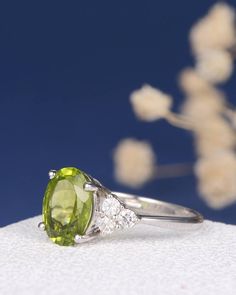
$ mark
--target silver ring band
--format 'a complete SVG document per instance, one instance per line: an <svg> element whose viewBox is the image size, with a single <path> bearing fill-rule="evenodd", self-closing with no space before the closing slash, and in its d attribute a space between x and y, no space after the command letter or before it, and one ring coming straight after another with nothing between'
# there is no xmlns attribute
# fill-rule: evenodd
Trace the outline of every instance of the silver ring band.
<svg viewBox="0 0 236 295"><path fill-rule="evenodd" d="M114 192L118 199L124 203L126 207L135 212L140 219L141 223L160 227L171 228L171 227L176 228L178 227L171 224L178 223L186 225L182 228L187 229L188 225L190 225L189 229L195 224L200 224L204 220L202 215L196 211L185 207L170 203L161 201L155 199L134 195L123 193L118 192ZM181 224L178 228L182 229L181 228Z"/></svg>

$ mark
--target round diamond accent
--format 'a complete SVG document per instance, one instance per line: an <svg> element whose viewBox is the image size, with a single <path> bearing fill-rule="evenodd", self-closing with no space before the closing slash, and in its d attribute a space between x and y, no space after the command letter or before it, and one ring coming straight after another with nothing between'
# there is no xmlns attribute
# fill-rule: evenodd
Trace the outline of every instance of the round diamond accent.
<svg viewBox="0 0 236 295"><path fill-rule="evenodd" d="M122 210L119 216L118 221L120 227L123 228L130 228L134 226L138 221L138 218L134 212L128 209L123 209L125 210Z"/></svg>
<svg viewBox="0 0 236 295"><path fill-rule="evenodd" d="M122 208L120 202L116 199L112 197L105 199L102 205L102 211L106 216L115 217L113 216L118 215Z"/></svg>
<svg viewBox="0 0 236 295"><path fill-rule="evenodd" d="M109 234L113 232L116 226L116 225L115 221L106 216L102 216L104 217L99 217L97 221L97 225L102 233L103 234Z"/></svg>

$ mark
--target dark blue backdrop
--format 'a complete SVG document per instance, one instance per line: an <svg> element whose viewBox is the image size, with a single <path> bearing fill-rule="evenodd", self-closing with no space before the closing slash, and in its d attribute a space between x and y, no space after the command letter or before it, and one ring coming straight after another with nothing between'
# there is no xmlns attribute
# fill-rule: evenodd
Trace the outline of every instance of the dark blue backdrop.
<svg viewBox="0 0 236 295"><path fill-rule="evenodd" d="M50 168L59 168L65 166L76 166L94 175L110 188L126 190L113 180L112 150L120 138L131 136L150 140L158 153L160 163L194 161L191 137L188 133L171 127L164 122L149 124L137 122L130 108L128 101L129 93L146 82L161 88L175 96L177 106L181 96L175 78L180 69L192 63L187 37L189 28L216 1L179 1L154 1L70 1L3 1L0 6L0 117L1 139L0 199L1 201L0 226L35 215L40 213L43 193L48 180L47 173ZM156 195L165 200L187 205L199 210L209 218L236 224L236 205L221 211L215 211L208 209L196 193L194 176L182 178L164 180L146 185L140 192L149 195ZM233 86L236 77L232 77L226 88L230 96L236 95Z"/></svg>

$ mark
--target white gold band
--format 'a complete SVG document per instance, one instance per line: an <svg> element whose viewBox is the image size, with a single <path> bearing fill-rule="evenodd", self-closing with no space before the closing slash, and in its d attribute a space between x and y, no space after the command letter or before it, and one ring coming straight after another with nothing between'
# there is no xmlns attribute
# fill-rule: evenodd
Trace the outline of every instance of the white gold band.
<svg viewBox="0 0 236 295"><path fill-rule="evenodd" d="M125 206L136 213L139 218L141 223L155 226L168 228L179 229L189 229L193 228L193 225L198 225L202 223L204 219L202 215L196 211L185 207L174 204L161 201L150 198L123 193L117 192L113 192L121 202L125 204Z"/></svg>

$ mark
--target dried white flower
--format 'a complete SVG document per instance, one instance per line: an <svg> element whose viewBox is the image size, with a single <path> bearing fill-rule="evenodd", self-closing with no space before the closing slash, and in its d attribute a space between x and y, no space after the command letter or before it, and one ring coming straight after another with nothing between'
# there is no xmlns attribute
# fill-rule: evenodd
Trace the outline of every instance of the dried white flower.
<svg viewBox="0 0 236 295"><path fill-rule="evenodd" d="M215 154L210 157L200 159L197 163L195 167L195 172L199 180L199 190L202 196L208 204L210 206L213 208L219 209L231 204L236 201L236 155L232 152L223 152L225 153Z"/></svg>
<svg viewBox="0 0 236 295"><path fill-rule="evenodd" d="M213 87L212 86L210 83L203 79L196 70L189 68L185 68L179 75L179 84L182 90L188 95L192 96L200 93L211 92Z"/></svg>
<svg viewBox="0 0 236 295"><path fill-rule="evenodd" d="M233 8L225 3L218 3L212 7L207 16L199 20L193 27L190 33L190 39L193 50L196 54L201 53L208 49L228 49L234 46L236 42L235 27L235 12Z"/></svg>
<svg viewBox="0 0 236 295"><path fill-rule="evenodd" d="M231 54L224 50L208 50L198 56L196 68L200 75L209 82L214 84L224 82L229 79L233 72L233 60Z"/></svg>
<svg viewBox="0 0 236 295"><path fill-rule="evenodd" d="M197 125L195 130L196 140L196 145L198 154L202 156L209 156L215 153L226 150L230 149L234 149L236 144L236 136L235 132L232 128L228 123L228 122L219 116L214 116L216 117L211 117L207 120L202 121L204 122L199 121L199 125Z"/></svg>
<svg viewBox="0 0 236 295"><path fill-rule="evenodd" d="M130 99L133 109L138 118L145 121L151 121L158 120L158 119L166 117L170 111L170 110L172 103L172 97L164 93L159 90L152 87L148 85L144 85L141 89L135 91L131 94Z"/></svg>
<svg viewBox="0 0 236 295"><path fill-rule="evenodd" d="M223 93L219 91L215 90L216 91L210 91L203 93L193 95L187 98L184 104L183 105L181 110L184 115L188 117L192 120L196 121L196 123L201 124L205 120L209 120L210 117L215 117L215 115L222 113L225 109L225 101Z"/></svg>
<svg viewBox="0 0 236 295"><path fill-rule="evenodd" d="M122 183L131 187L138 187L142 185L153 177L155 170L156 158L153 150L149 143L133 139L125 139L120 142L117 147L114 153L115 172L115 176L118 181Z"/></svg>

